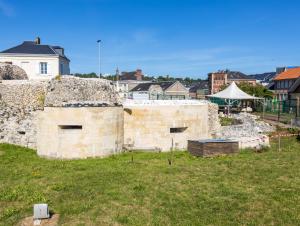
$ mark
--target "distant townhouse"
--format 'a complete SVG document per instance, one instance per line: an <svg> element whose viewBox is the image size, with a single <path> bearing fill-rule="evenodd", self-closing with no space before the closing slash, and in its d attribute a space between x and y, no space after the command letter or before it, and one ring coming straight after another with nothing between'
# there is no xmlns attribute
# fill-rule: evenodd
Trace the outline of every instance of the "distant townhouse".
<svg viewBox="0 0 300 226"><path fill-rule="evenodd" d="M0 52L0 62L19 66L25 71L29 79L47 79L52 78L58 75L66 75L70 74L70 66L69 68L70 61L64 53L64 47L41 44L40 38L36 38L36 41L25 41L19 45Z"/></svg>
<svg viewBox="0 0 300 226"><path fill-rule="evenodd" d="M254 85L256 84L256 79L246 75L240 72L236 71L223 70L225 71L220 71L208 74L209 93L212 94L219 92L224 85L227 85L233 82L233 81L237 84L244 82Z"/></svg>
<svg viewBox="0 0 300 226"><path fill-rule="evenodd" d="M144 76L141 69L137 69L136 71L128 72L122 72L120 76L119 71L119 70L117 67L116 72L116 81L113 82L116 91L117 90L118 91L120 96L125 99L128 98L129 92L131 90L140 84L149 83L149 81L145 81L143 80Z"/></svg>
<svg viewBox="0 0 300 226"><path fill-rule="evenodd" d="M300 102L299 103L300 97L300 77L298 77L296 81L294 83L290 88L288 92L289 96L289 98L294 100L298 100L298 105Z"/></svg>
<svg viewBox="0 0 300 226"><path fill-rule="evenodd" d="M189 99L189 92L187 88L181 83L178 81L174 81L176 82L151 82L140 84L133 88L130 92L129 98L134 99L144 99L144 100L148 99L152 100L163 99Z"/></svg>
<svg viewBox="0 0 300 226"><path fill-rule="evenodd" d="M285 70L278 74L274 79L274 92L278 100L282 101L290 99L296 96L297 96L298 89L300 76L300 67L295 67L297 68L292 67L294 68L285 68Z"/></svg>
<svg viewBox="0 0 300 226"><path fill-rule="evenodd" d="M189 89L189 95L191 99L205 99L205 96L209 94L209 85L207 80L203 80L195 84L191 87Z"/></svg>

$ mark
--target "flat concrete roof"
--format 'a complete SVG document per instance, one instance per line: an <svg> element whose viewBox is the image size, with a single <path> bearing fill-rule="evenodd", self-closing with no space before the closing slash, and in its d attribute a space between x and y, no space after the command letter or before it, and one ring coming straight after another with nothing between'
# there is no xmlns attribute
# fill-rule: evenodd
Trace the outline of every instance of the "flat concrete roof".
<svg viewBox="0 0 300 226"><path fill-rule="evenodd" d="M204 105L208 104L208 101L202 100L132 100L128 99L123 102L123 106L125 107L130 106L170 106L187 105Z"/></svg>

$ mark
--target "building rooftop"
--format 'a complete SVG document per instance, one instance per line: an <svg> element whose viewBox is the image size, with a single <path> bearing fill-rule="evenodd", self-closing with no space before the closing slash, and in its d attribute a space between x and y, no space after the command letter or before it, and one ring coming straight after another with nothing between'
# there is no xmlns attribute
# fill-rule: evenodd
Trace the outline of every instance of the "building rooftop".
<svg viewBox="0 0 300 226"><path fill-rule="evenodd" d="M194 84L191 88L190 86L189 92L197 92L197 90L202 89L208 89L209 87L208 81L206 80L202 80L204 81L201 81L196 84Z"/></svg>
<svg viewBox="0 0 300 226"><path fill-rule="evenodd" d="M125 107L136 106L168 106L189 105L204 105L209 103L208 101L204 100L132 100L128 99L123 102L123 106Z"/></svg>
<svg viewBox="0 0 300 226"><path fill-rule="evenodd" d="M158 85L164 90L168 89L169 87L173 85L176 81L172 82L155 82L143 83L138 85L131 90L131 91L135 92L133 91L148 91L151 86L154 85Z"/></svg>
<svg viewBox="0 0 300 226"><path fill-rule="evenodd" d="M229 71L228 74L228 79L241 80L257 80L253 78L249 76L248 76L245 74L241 72L237 71Z"/></svg>
<svg viewBox="0 0 300 226"><path fill-rule="evenodd" d="M35 41L25 41L21 44L16 46L5 50L1 52L0 53L7 54L36 54L55 55L60 55L60 56L65 58L65 59L69 60L64 54L63 48L59 46L44 45L36 43Z"/></svg>
<svg viewBox="0 0 300 226"><path fill-rule="evenodd" d="M274 80L279 80L294 79L298 79L296 78L300 77L300 67L296 67L298 68L294 68L288 69L285 71L276 76Z"/></svg>

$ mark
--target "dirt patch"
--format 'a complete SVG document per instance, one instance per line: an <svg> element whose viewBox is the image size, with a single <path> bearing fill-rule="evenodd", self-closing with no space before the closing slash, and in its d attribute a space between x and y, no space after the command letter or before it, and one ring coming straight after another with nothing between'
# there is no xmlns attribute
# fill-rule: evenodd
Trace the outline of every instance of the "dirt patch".
<svg viewBox="0 0 300 226"><path fill-rule="evenodd" d="M58 224L59 218L59 214L55 214L50 217L52 218L41 220L40 226L57 226ZM17 225L20 226L34 226L33 219L33 217L28 217L24 219Z"/></svg>

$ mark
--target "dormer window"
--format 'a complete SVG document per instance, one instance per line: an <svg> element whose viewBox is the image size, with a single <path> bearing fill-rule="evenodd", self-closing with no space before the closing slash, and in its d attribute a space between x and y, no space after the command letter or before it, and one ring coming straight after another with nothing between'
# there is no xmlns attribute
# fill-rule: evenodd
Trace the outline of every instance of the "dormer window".
<svg viewBox="0 0 300 226"><path fill-rule="evenodd" d="M47 62L40 62L40 74L47 74Z"/></svg>

